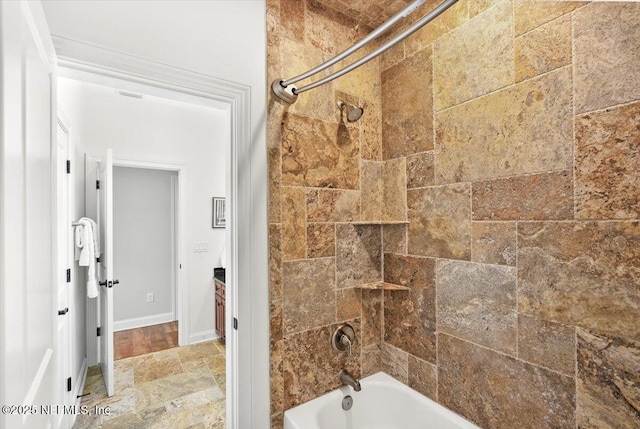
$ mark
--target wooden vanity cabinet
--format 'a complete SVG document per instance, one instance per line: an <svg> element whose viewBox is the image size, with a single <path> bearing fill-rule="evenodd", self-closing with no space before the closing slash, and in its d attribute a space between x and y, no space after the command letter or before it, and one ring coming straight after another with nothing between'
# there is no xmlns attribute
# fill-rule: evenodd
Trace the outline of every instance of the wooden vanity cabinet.
<svg viewBox="0 0 640 429"><path fill-rule="evenodd" d="M220 340L224 345L225 341L225 283L224 283L217 279L215 279L215 326L216 333L220 338Z"/></svg>

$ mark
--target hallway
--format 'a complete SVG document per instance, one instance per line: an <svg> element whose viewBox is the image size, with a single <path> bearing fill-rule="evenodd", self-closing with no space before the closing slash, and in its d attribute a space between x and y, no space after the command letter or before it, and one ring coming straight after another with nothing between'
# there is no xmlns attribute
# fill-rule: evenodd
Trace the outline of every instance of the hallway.
<svg viewBox="0 0 640 429"><path fill-rule="evenodd" d="M183 347L175 348L115 361L115 379L116 393L112 398L107 397L99 367L89 368L84 394L91 393L83 398L81 405L88 407L91 412L96 408L104 410L109 407L110 415L79 415L73 429L122 429L175 428L223 429L225 425L225 362L225 346L214 340Z"/></svg>

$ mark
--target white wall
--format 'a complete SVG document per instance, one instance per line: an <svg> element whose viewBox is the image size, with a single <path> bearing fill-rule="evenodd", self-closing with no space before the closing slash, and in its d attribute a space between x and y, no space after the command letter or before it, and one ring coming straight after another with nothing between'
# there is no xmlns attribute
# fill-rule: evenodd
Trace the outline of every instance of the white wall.
<svg viewBox="0 0 640 429"><path fill-rule="evenodd" d="M194 342L202 336L213 335L215 321L214 314L214 289L212 277L213 267L219 265L219 256L224 244L224 229L211 229L211 197L225 195L224 152L229 140L228 113L219 110L148 96L138 99L118 95L114 88L59 78L58 85L58 96L59 102L72 123L76 152L76 171L84 170L82 163L84 153L95 155L103 154L108 147L113 148L114 159L146 161L162 163L183 164L188 168L189 200L187 219L190 247L199 242L207 242L209 251L204 253L187 253L185 266L189 275L190 317L190 336Z"/></svg>
<svg viewBox="0 0 640 429"><path fill-rule="evenodd" d="M173 201L173 181L177 176L177 172L162 170L125 167L114 167L113 178L113 199L114 269L120 282L114 290L114 325L116 330L134 328L174 320L174 289L175 277L173 251L175 205ZM147 301L147 293L153 293L153 302Z"/></svg>

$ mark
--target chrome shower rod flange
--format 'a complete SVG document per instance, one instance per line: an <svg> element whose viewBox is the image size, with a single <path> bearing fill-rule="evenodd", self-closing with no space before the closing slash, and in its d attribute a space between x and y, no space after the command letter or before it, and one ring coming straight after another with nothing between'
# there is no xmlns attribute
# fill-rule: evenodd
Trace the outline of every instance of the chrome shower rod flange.
<svg viewBox="0 0 640 429"><path fill-rule="evenodd" d="M279 99L287 104L293 104L297 100L298 96L295 92L296 87L292 84L285 87L283 84L284 80L280 78L273 80L271 87L273 92Z"/></svg>

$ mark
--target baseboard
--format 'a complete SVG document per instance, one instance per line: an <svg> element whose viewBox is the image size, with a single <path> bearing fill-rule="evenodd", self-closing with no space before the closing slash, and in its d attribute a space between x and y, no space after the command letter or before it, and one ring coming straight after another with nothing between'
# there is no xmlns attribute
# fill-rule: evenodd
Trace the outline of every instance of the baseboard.
<svg viewBox="0 0 640 429"><path fill-rule="evenodd" d="M189 344L194 344L207 341L213 340L218 338L220 337L216 334L215 330L209 330L207 331L203 331L196 333L191 334L189 337Z"/></svg>
<svg viewBox="0 0 640 429"><path fill-rule="evenodd" d="M137 328L159 324L170 322L176 320L172 312L150 316L129 319L118 321L114 321L114 331L119 331Z"/></svg>
<svg viewBox="0 0 640 429"><path fill-rule="evenodd" d="M86 384L88 365L87 357L85 356L79 372L78 372L76 380L78 380L74 389L73 393L76 399L74 405L79 409L81 402L82 398L81 396L84 390ZM71 418L71 426L73 427L77 417L77 413L74 413Z"/></svg>

